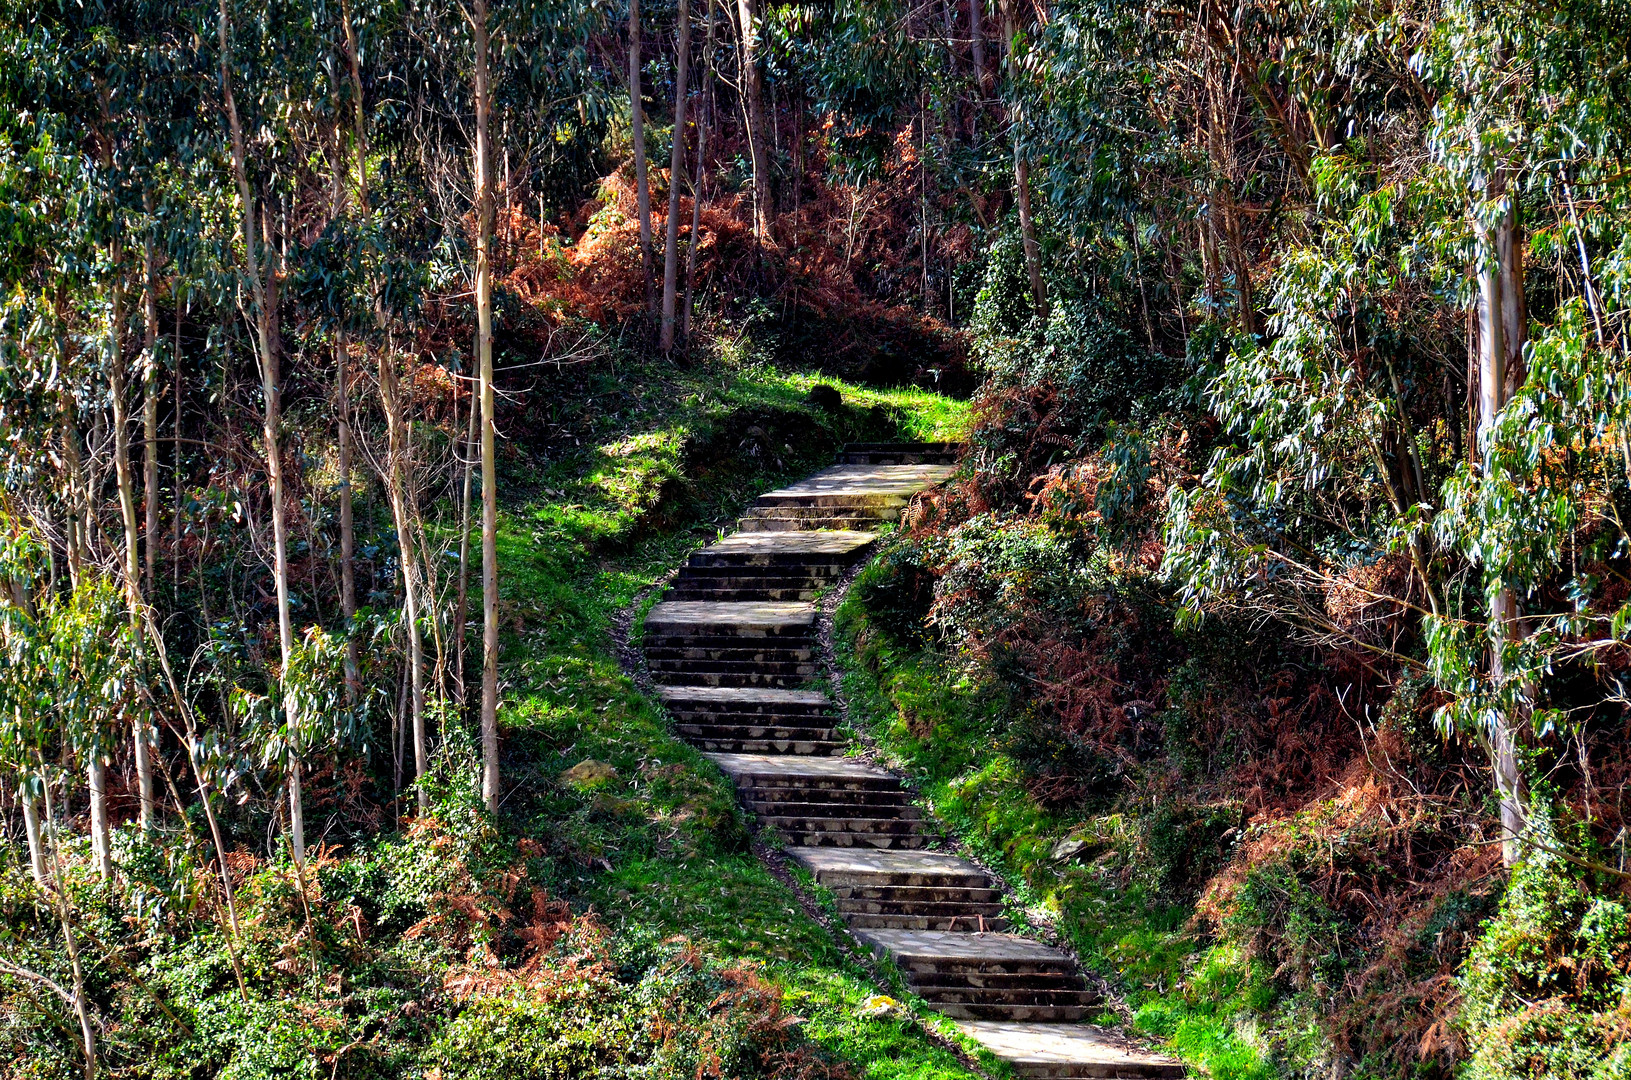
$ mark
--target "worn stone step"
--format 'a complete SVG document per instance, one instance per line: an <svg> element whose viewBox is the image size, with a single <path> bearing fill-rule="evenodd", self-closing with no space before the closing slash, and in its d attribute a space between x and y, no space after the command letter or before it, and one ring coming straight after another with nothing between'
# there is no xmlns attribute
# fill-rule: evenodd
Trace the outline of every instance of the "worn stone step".
<svg viewBox="0 0 1631 1080"><path fill-rule="evenodd" d="M1059 1006L937 1003L929 1002L930 1008L954 1020L1006 1020L1022 1022L1071 1023L1083 1021L1093 1014L1095 1006Z"/></svg>
<svg viewBox="0 0 1631 1080"><path fill-rule="evenodd" d="M775 678L801 683L815 676L818 669L814 663L751 661L738 662L721 661L654 660L647 664L653 675L694 675L698 682L719 684L714 676L732 676L746 680L742 685L765 685L764 680Z"/></svg>
<svg viewBox="0 0 1631 1080"><path fill-rule="evenodd" d="M879 501L906 500L918 492L950 476L953 470L949 466L929 465L845 465L832 466L793 485L764 494L754 501L754 506L810 506Z"/></svg>
<svg viewBox="0 0 1631 1080"><path fill-rule="evenodd" d="M816 519L835 528L851 528L863 525L875 525L896 520L899 516L898 509L894 514L882 513L873 516L835 515L814 519L775 514L745 516L738 521L738 527L743 533L758 534L771 534L790 529L807 527Z"/></svg>
<svg viewBox="0 0 1631 1080"><path fill-rule="evenodd" d="M757 738L722 738L681 736L688 742L705 751L792 755L841 756L848 751L848 743L843 741Z"/></svg>
<svg viewBox="0 0 1631 1080"><path fill-rule="evenodd" d="M665 594L666 600L705 602L753 602L760 601L783 602L800 602L814 600L820 591L814 588L794 587L761 588L753 587L729 588L676 588L669 589Z"/></svg>
<svg viewBox="0 0 1631 1080"><path fill-rule="evenodd" d="M813 818L772 815L759 815L758 819L762 824L775 827L785 833L842 833L884 835L911 835L921 831L921 822L903 818L838 817Z"/></svg>
<svg viewBox="0 0 1631 1080"><path fill-rule="evenodd" d="M807 848L828 847L866 849L916 849L926 847L934 838L924 834L897 834L842 832L790 832L786 830L778 830L787 840L790 845ZM819 760L813 758L802 760Z"/></svg>
<svg viewBox="0 0 1631 1080"><path fill-rule="evenodd" d="M1150 1052L1105 1029L1092 1025L962 1020L955 1025L964 1034L982 1044L992 1054L1008 1063L1017 1075L1038 1080L1105 1080L1110 1077L1137 1080L1180 1080L1188 1074L1184 1066L1173 1059Z"/></svg>
<svg viewBox="0 0 1631 1080"><path fill-rule="evenodd" d="M819 762L762 755L708 754L709 758L741 788L780 787L795 785L814 789L835 788L899 790L900 780L887 771L872 765L850 759Z"/></svg>
<svg viewBox="0 0 1631 1080"><path fill-rule="evenodd" d="M785 786L757 786L742 789L741 796L745 804L756 812L761 809L773 813L780 807L818 805L828 807L832 813L847 812L851 809L872 813L876 816L887 816L911 805L911 796L902 789L845 789L829 787Z"/></svg>
<svg viewBox="0 0 1631 1080"><path fill-rule="evenodd" d="M894 819L908 821L922 821L922 812L917 807L907 804L882 805L875 803L771 802L755 799L746 799L749 809L762 818L795 818L813 821L829 819Z"/></svg>
<svg viewBox="0 0 1631 1080"><path fill-rule="evenodd" d="M664 601L653 606L644 621L649 633L746 637L812 635L817 611L812 603L773 602L718 603L677 601Z"/></svg>
<svg viewBox="0 0 1631 1080"><path fill-rule="evenodd" d="M843 741L836 728L805 725L703 723L682 722L675 725L675 730L682 735L709 738L817 739L836 742Z"/></svg>
<svg viewBox="0 0 1631 1080"><path fill-rule="evenodd" d="M1084 979L1079 972L1049 974L1032 972L960 972L939 971L921 977L934 985L950 988L1003 990L1020 989L1040 989L1079 990L1085 987Z"/></svg>
<svg viewBox="0 0 1631 1080"><path fill-rule="evenodd" d="M795 857L811 872L818 882L830 888L857 886L909 886L945 889L963 887L986 888L991 884L989 876L973 864L956 856L938 852L901 853L831 852L796 852Z"/></svg>
<svg viewBox="0 0 1631 1080"><path fill-rule="evenodd" d="M826 694L814 691L747 689L674 688L661 691L660 696L665 705L673 712L713 710L716 715L746 714L815 715L830 712L833 704Z"/></svg>
<svg viewBox="0 0 1631 1080"><path fill-rule="evenodd" d="M720 649L753 651L767 649L808 649L816 646L814 635L793 633L774 636L746 636L703 634L647 634L642 644L643 649Z"/></svg>
<svg viewBox="0 0 1631 1080"><path fill-rule="evenodd" d="M889 958L912 979L938 972L1034 972L1054 974L1077 972L1076 962L1068 953L1015 934L961 934L884 930L858 931L857 936L876 952Z"/></svg>
<svg viewBox="0 0 1631 1080"><path fill-rule="evenodd" d="M928 1002L939 1004L1078 1007L1086 1008L1097 1004L1101 999L1100 995L1083 987L1067 989L1048 989L1036 987L1015 987L1000 989L977 988L941 985L933 982L913 981L912 990Z"/></svg>
<svg viewBox="0 0 1631 1080"><path fill-rule="evenodd" d="M902 903L953 903L973 905L987 904L1000 905L1002 894L998 889L967 886L961 887L940 887L868 884L864 885L834 885L828 887L841 904L846 901L882 901Z"/></svg>
<svg viewBox="0 0 1631 1080"><path fill-rule="evenodd" d="M734 534L692 554L687 562L687 568L722 567L749 567L773 569L781 572L793 567L802 572L831 572L854 561L877 539L877 534L869 530L791 530L771 535Z"/></svg>
<svg viewBox="0 0 1631 1080"><path fill-rule="evenodd" d="M809 681L809 676L800 674L773 674L760 671L742 672L708 672L652 670L651 675L653 682L662 686L710 686L726 688L780 688L791 689L801 687Z"/></svg>
<svg viewBox="0 0 1631 1080"><path fill-rule="evenodd" d="M1007 931L1010 925L1004 916L956 915L927 916L893 913L841 913L847 925L855 929L887 929L926 930L971 933Z"/></svg>
<svg viewBox="0 0 1631 1080"><path fill-rule="evenodd" d="M646 652L649 659L716 660L738 662L808 662L814 659L814 645L796 642L726 646L677 646L669 645L647 646ZM765 639L772 642L778 639Z"/></svg>
<svg viewBox="0 0 1631 1080"><path fill-rule="evenodd" d="M955 463L961 451L961 444L945 442L886 442L882 443L853 443L845 446L839 457L840 464L863 465L927 464L950 465Z"/></svg>
<svg viewBox="0 0 1631 1080"><path fill-rule="evenodd" d="M990 920L1003 917L1004 912L1001 904L996 902L898 900L889 898L869 898L839 897L836 902L840 913L869 914L874 915L893 914L935 917L979 916Z"/></svg>

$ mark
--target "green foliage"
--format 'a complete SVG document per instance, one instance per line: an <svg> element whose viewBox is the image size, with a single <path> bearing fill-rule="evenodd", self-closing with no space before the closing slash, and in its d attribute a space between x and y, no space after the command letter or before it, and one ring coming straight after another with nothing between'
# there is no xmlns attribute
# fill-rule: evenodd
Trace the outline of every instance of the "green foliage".
<svg viewBox="0 0 1631 1080"><path fill-rule="evenodd" d="M1598 889L1561 859L1544 851L1534 853L1515 870L1496 915L1485 925L1459 980L1464 1003L1459 1018L1470 1052L1466 1076L1475 1080L1505 1080L1518 1077L1603 1078L1631 1075L1631 1047L1624 1035L1625 1014L1631 999L1631 914L1612 890Z"/></svg>

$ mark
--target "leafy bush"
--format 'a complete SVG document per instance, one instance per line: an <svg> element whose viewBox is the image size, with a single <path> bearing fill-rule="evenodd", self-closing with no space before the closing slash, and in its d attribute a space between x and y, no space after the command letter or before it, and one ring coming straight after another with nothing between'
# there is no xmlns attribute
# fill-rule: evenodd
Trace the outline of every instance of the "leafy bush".
<svg viewBox="0 0 1631 1080"><path fill-rule="evenodd" d="M1463 997L1460 1024L1471 1052L1465 1080L1514 1080L1531 1077L1605 1078L1631 1076L1631 913L1624 902L1598 893L1560 858L1540 851L1515 870L1496 916L1490 920L1470 953L1459 981Z"/></svg>

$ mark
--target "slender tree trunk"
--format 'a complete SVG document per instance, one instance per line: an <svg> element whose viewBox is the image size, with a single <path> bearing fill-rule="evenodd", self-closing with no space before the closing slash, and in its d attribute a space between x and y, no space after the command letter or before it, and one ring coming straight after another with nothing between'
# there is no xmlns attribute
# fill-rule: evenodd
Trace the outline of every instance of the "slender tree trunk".
<svg viewBox="0 0 1631 1080"><path fill-rule="evenodd" d="M114 463L125 542L124 574L126 598L139 670L144 652L143 643L141 572L133 471L129 443L129 423L125 364L123 354L123 284L117 280L112 289L111 318L110 394L114 429ZM154 784L150 760L146 715L138 707L133 718L133 754L140 799L140 821L143 830L152 829L155 810ZM121 259L116 241L112 258L116 267ZM100 793L92 793L93 802L102 797Z"/></svg>
<svg viewBox="0 0 1631 1080"><path fill-rule="evenodd" d="M654 280L649 183L645 142L641 82L641 36L639 0L629 0L628 49L628 76L631 106L631 135L634 158L641 257L647 309L649 314L657 314L657 305Z"/></svg>
<svg viewBox="0 0 1631 1080"><path fill-rule="evenodd" d="M455 678L461 708L468 708L469 700L465 667L468 593L474 469L479 450L480 390L470 394L462 492L460 506L460 528L459 569L453 626ZM479 355L479 342L476 350Z"/></svg>
<svg viewBox="0 0 1631 1080"><path fill-rule="evenodd" d="M112 876L111 834L106 801L107 766L99 749L89 752L87 764L87 776L90 806L90 824L93 861L99 874L104 880Z"/></svg>
<svg viewBox="0 0 1631 1080"><path fill-rule="evenodd" d="M40 812L39 798L19 786L18 796L23 815L30 860L31 873L37 886L44 888L47 882L45 851Z"/></svg>
<svg viewBox="0 0 1631 1080"><path fill-rule="evenodd" d="M60 296L57 308L60 329L57 340L59 381L58 404L61 421L66 494L66 550L71 588L78 588L82 580L83 567L89 562L88 538L81 524L87 515L81 506L88 500L81 454L75 402L68 384L70 349Z"/></svg>
<svg viewBox="0 0 1631 1080"><path fill-rule="evenodd" d="M983 99L989 93L989 84L986 61L982 6L982 0L968 0L969 9L972 56L977 94Z"/></svg>
<svg viewBox="0 0 1631 1080"><path fill-rule="evenodd" d="M172 474L173 502L172 535L172 561L174 591L178 604L181 575L181 548L183 521L182 458L183 386L181 342L182 310L179 288L173 290L175 303L175 323L172 349L174 414L173 421Z"/></svg>
<svg viewBox="0 0 1631 1080"><path fill-rule="evenodd" d="M716 22L713 9L714 0L705 0L707 12L707 25L703 56L704 72L700 105L702 114L695 126L697 130L697 143L691 188L693 204L687 251L686 284L680 331L681 338L689 342L694 308L694 292L698 244L700 239L700 222L705 174L707 135L717 113L711 105L714 83L714 54Z"/></svg>
<svg viewBox="0 0 1631 1080"><path fill-rule="evenodd" d="M1504 177L1492 180L1492 197L1507 194L1514 204L1494 227L1477 226L1484 253L1478 268L1479 300L1478 434L1485 471L1494 468L1488 441L1503 407L1523 379L1522 347L1527 333L1521 246L1514 196L1505 189ZM1527 815L1517 751L1519 716L1498 712L1487 735L1500 811L1504 862L1510 866L1519 858ZM1521 634L1516 596L1510 588L1502 588L1494 598L1489 611L1490 675L1492 683L1500 688L1509 677L1503 656L1505 646Z"/></svg>
<svg viewBox="0 0 1631 1080"><path fill-rule="evenodd" d="M1047 299L1040 267L1040 254L1032 213L1028 160L1023 149L1024 113L1017 103L1019 71L1015 51L1016 30L1013 13L1013 0L1002 0L1001 5L1007 72L1016 102L1010 120L1013 150L1016 200L1024 254L1036 312L1045 320L1047 313Z"/></svg>
<svg viewBox="0 0 1631 1080"><path fill-rule="evenodd" d="M340 476L339 501L340 535L341 607L347 630L347 643L344 673L348 703L354 703L360 690L359 661L359 648L352 625L357 610L355 579L355 537L352 480L352 463L351 426L349 420L349 357L347 336L342 332L336 337L336 368L337 466Z"/></svg>
<svg viewBox="0 0 1631 1080"><path fill-rule="evenodd" d="M279 442L281 412L275 302L271 284L266 280L256 242L254 223L255 203L247 172L247 152L241 123L233 95L230 76L230 33L227 0L220 0L218 26L221 89L231 137L231 158L241 206L240 228L245 272L249 278L256 311L257 344L260 357L263 399L263 428L274 532L274 571L278 613L280 656L280 682L286 679L294 646L289 597L287 543L282 465ZM303 868L305 853L298 710L286 686L283 693L291 750L288 768L290 849L295 863Z"/></svg>
<svg viewBox="0 0 1631 1080"><path fill-rule="evenodd" d="M66 952L69 956L74 990L74 1007L80 1027L87 1080L95 1080L97 1063L95 1036L87 999L83 967L73 929L72 915L67 890L59 888L52 891L61 928L63 932ZM59 883L64 879L60 850L53 836L50 845L53 875ZM44 789L47 821L56 819L48 784Z"/></svg>
<svg viewBox="0 0 1631 1080"><path fill-rule="evenodd" d="M664 353L671 352L674 344L678 251L680 180L684 173L684 151L690 44L689 0L678 0L677 20L675 101L664 266L662 309L661 347Z"/></svg>
<svg viewBox="0 0 1631 1080"><path fill-rule="evenodd" d="M737 0L740 21L741 61L741 89L746 112L748 141L753 169L754 229L756 238L764 242L770 239L770 224L772 212L771 181L766 149L762 81L758 58L760 44L759 26L751 0Z"/></svg>
<svg viewBox="0 0 1631 1080"><path fill-rule="evenodd" d="M393 348L387 347L381 354L379 369L380 394L387 422L388 448L386 479L397 534L408 636L411 691L411 716L418 810L422 816L429 811L429 795L425 783L428 771L428 752L424 718L423 643L420 622L418 573L415 546L404 486L405 426L398 393Z"/></svg>
<svg viewBox="0 0 1631 1080"><path fill-rule="evenodd" d="M497 710L499 656L496 479L492 338L492 313L490 251L492 240L492 197L488 138L489 114L487 0L474 0L476 125L477 129L477 269L476 298L479 340L483 517L482 521L483 651L483 690L480 729L482 749L482 796L490 812L497 813L499 793Z"/></svg>
<svg viewBox="0 0 1631 1080"><path fill-rule="evenodd" d="M145 500L144 557L145 595L151 599L156 588L156 571L159 528L158 498L158 403L160 366L158 352L159 332L153 242L148 236L143 249L144 363L143 371L144 495ZM146 200L151 214L152 200L150 194Z"/></svg>

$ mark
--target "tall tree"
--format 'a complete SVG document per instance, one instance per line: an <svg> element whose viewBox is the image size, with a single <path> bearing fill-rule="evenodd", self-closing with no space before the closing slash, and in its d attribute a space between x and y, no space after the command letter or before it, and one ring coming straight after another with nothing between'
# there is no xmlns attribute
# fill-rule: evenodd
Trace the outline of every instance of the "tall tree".
<svg viewBox="0 0 1631 1080"><path fill-rule="evenodd" d="M740 87L745 113L747 137L753 171L753 204L755 237L761 241L770 241L770 223L773 210L771 190L771 181L766 143L762 74L759 55L761 47L761 27L752 0L737 0L738 6L740 54Z"/></svg>
<svg viewBox="0 0 1631 1080"><path fill-rule="evenodd" d="M1032 214L1030 168L1024 140L1024 109L1020 99L1021 92L1017 51L1018 43L1013 0L1000 0L1002 17L1006 66L1013 100L1010 106L1010 124L1013 159L1014 189L1027 273L1031 284L1033 303L1038 314L1045 317L1047 306L1046 291L1041 271L1039 246Z"/></svg>
<svg viewBox="0 0 1631 1080"><path fill-rule="evenodd" d="M630 99L631 135L635 172L640 251L647 312L655 315L657 307L654 279L650 192L644 130L640 11L639 0L628 0L628 76Z"/></svg>
<svg viewBox="0 0 1631 1080"><path fill-rule="evenodd" d="M299 708L289 685L290 665L294 649L290 604L288 545L283 467L280 442L281 400L275 284L269 277L274 253L271 243L257 244L256 209L260 208L263 234L270 235L265 208L256 201L248 176L247 146L231 82L231 22L227 0L219 0L217 25L220 92L229 127L231 164L240 204L238 220L242 270L248 280L253 301L262 388L264 453L269 485L274 538L274 570L280 655L279 679L286 720L288 753L289 843L295 864L303 866L305 855Z"/></svg>
<svg viewBox="0 0 1631 1080"><path fill-rule="evenodd" d="M499 636L496 477L492 340L493 330L491 263L493 204L489 133L491 108L489 77L488 7L486 0L474 0L473 26L476 139L475 158L477 234L476 280L481 418L483 649L482 699L480 725L483 799L490 812L497 813L499 794L498 733L497 729Z"/></svg>
<svg viewBox="0 0 1631 1080"><path fill-rule="evenodd" d="M665 353L672 351L675 336L680 188L680 179L684 174L684 153L690 45L689 0L678 0L676 43L675 101L666 232L662 305L662 323L660 345Z"/></svg>

